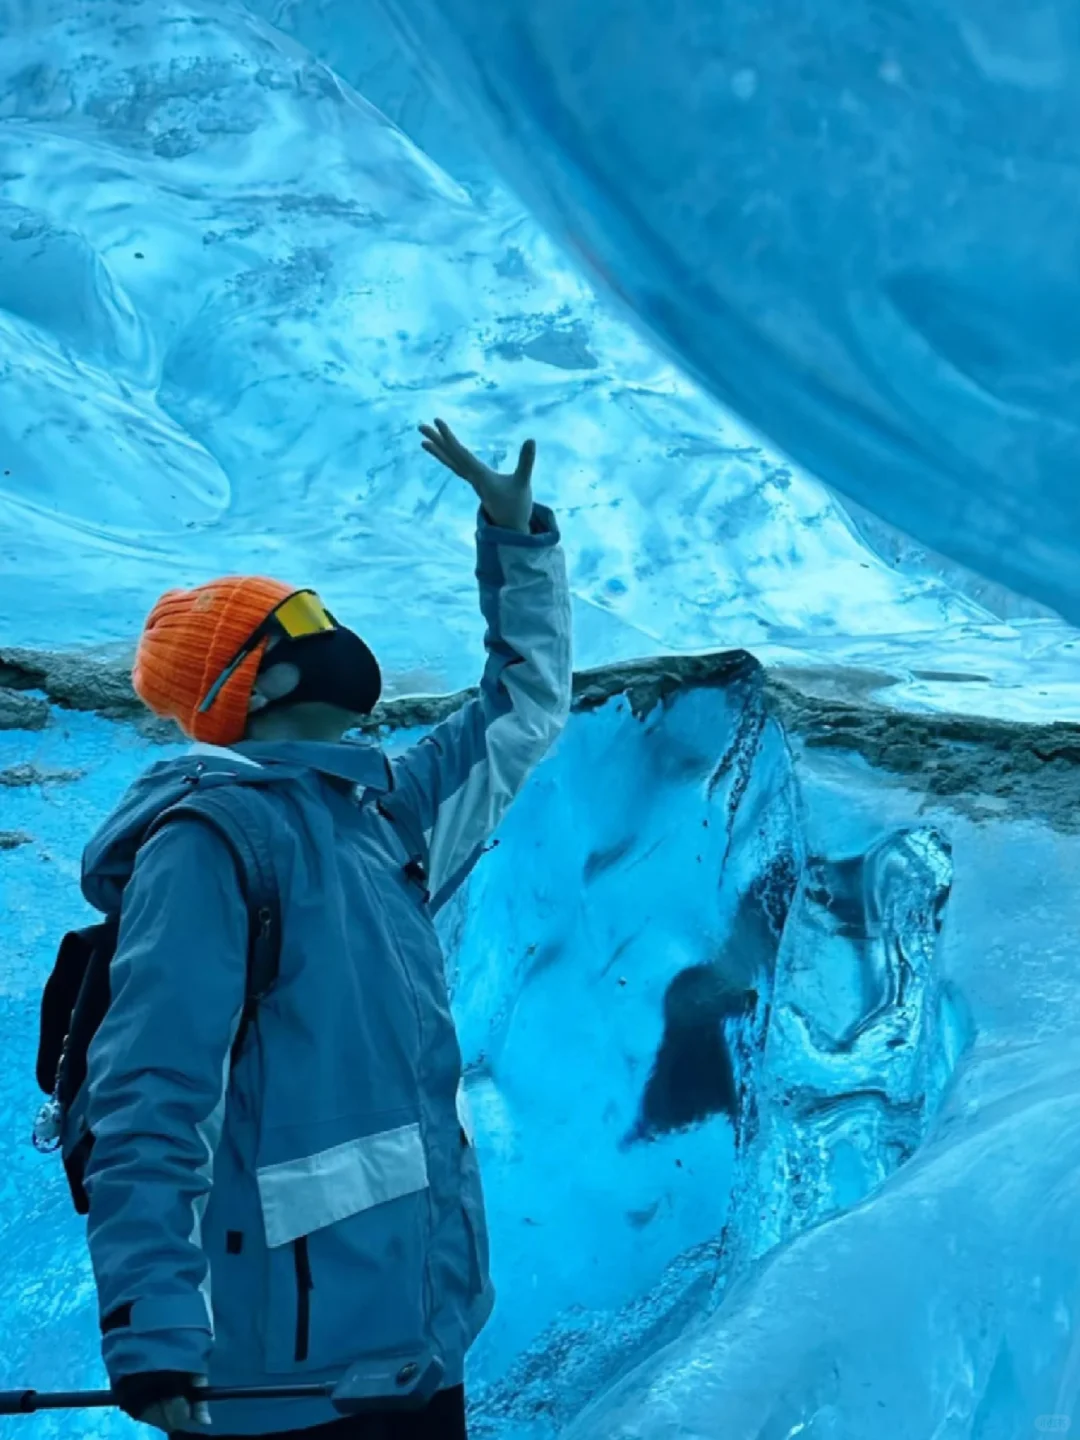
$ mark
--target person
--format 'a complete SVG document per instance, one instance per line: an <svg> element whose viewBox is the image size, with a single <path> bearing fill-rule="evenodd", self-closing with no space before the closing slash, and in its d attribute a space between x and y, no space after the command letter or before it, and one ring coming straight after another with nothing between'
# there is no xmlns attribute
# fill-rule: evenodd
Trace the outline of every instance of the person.
<svg viewBox="0 0 1080 1440"><path fill-rule="evenodd" d="M532 500L535 443L526 442L513 475L487 469L441 421L421 428L424 450L470 484L480 500L477 573L488 657L478 695L393 762L375 744L344 738L375 705L382 685L376 660L359 636L338 623L313 592L258 577L232 577L162 597L147 620L134 664L134 687L153 712L179 721L208 768L262 766L280 908L279 972L234 1056L244 1008L249 921L232 856L223 838L193 818L166 824L129 856L150 795L177 761L162 762L141 781L86 850L83 892L106 912L128 857L109 1008L88 1052L88 1118L95 1140L86 1173L89 1247L98 1290L104 1356L113 1389L126 1413L170 1434L334 1436L354 1440L446 1440L465 1436L464 1359L493 1307L481 1183L461 1091L462 1065L433 918L470 871L515 794L558 735L569 713L572 674L568 582L555 516ZM201 1387L336 1383L348 1372L371 1398L367 1413L342 1417L326 1399L303 1398L199 1403ZM392 1401L417 1378L432 1388L410 1410Z"/></svg>

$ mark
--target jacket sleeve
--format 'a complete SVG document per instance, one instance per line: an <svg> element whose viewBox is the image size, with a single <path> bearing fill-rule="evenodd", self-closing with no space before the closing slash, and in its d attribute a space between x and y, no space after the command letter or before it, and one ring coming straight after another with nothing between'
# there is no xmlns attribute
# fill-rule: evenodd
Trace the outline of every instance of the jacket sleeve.
<svg viewBox="0 0 1080 1440"><path fill-rule="evenodd" d="M88 1241L98 1288L105 1362L111 1378L157 1370L205 1373L212 1342L208 1263L201 1248L201 1220L211 1186L213 1158L221 1137L231 1049L245 1001L248 918L230 850L219 836L195 820L178 820L155 836L140 853L125 893L118 944L111 968L111 1002L88 1056L88 1119L95 1138L86 1177L89 1200Z"/></svg>
<svg viewBox="0 0 1080 1440"><path fill-rule="evenodd" d="M523 783L563 729L570 709L572 681L571 612L565 561L555 518L551 511L537 505L530 536L494 527L481 516L477 538L480 605L486 624L487 661L478 695L393 763L397 801L406 805L426 840L432 905L436 911L465 879Z"/></svg>

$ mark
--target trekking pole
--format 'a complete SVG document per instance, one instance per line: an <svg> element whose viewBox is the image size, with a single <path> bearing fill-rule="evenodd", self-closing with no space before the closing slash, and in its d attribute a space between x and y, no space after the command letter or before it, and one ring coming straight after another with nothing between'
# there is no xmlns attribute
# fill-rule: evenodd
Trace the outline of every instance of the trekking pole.
<svg viewBox="0 0 1080 1440"><path fill-rule="evenodd" d="M191 1399L208 1404L237 1401L329 1400L340 1416L356 1416L374 1411L423 1409L433 1399L442 1384L444 1369L442 1359L429 1350L412 1359L392 1361L372 1367L371 1362L356 1362L337 1383L301 1383L239 1387L193 1387ZM118 1398L112 1390L41 1392L29 1388L0 1393L0 1416L30 1415L44 1411L119 1408Z"/></svg>
<svg viewBox="0 0 1080 1440"><path fill-rule="evenodd" d="M32 1389L0 1392L0 1416L36 1414L41 1411L99 1409L118 1407L118 1399L111 1390L80 1391L44 1393ZM196 1393L199 1403L217 1403L227 1401L255 1401L297 1399L330 1399L334 1392L334 1385L297 1384L295 1385L198 1389Z"/></svg>

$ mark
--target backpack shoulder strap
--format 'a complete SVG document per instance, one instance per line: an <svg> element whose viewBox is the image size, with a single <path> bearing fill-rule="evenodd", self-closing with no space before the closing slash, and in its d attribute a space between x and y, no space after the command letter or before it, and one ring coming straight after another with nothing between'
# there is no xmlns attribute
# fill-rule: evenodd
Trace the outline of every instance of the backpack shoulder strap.
<svg viewBox="0 0 1080 1440"><path fill-rule="evenodd" d="M429 849L424 833L419 823L414 817L410 807L402 803L393 793L378 796L376 807L379 812L396 827L412 856L427 868L430 862Z"/></svg>
<svg viewBox="0 0 1080 1440"><path fill-rule="evenodd" d="M259 1003L277 980L280 958L281 914L279 889L273 860L269 806L254 786L220 786L195 792L163 812L148 830L145 840L176 819L189 818L210 826L224 840L232 852L249 917L249 939L245 1009L233 1049L234 1063Z"/></svg>

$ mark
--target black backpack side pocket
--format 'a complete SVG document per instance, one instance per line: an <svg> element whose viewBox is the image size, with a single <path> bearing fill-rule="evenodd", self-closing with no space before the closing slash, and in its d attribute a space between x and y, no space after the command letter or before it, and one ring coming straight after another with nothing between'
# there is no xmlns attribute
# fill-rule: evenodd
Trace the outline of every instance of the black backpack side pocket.
<svg viewBox="0 0 1080 1440"><path fill-rule="evenodd" d="M42 999L36 1074L39 1087L51 1098L40 1114L35 1136L42 1149L56 1148L62 1141L64 1165L76 1212L88 1214L88 1201L82 1181L92 1139L88 1131L73 1143L67 1117L86 1077L88 1048L110 1005L110 966L118 938L119 921L113 917L104 923L65 935Z"/></svg>

